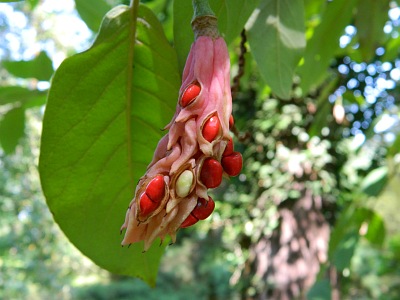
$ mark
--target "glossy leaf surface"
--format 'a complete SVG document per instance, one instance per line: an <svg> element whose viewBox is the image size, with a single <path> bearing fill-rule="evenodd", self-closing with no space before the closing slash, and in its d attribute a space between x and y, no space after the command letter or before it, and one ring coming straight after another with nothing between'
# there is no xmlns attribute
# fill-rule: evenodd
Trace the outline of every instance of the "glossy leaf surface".
<svg viewBox="0 0 400 300"><path fill-rule="evenodd" d="M142 5L138 12L125 6L119 6L109 12L103 22L98 38L89 50L65 60L55 74L50 91L44 120L40 161L40 172L43 191L55 219L68 237L81 251L99 265L114 273L137 276L154 285L159 263L164 247L155 244L147 253L142 253L143 244L136 244L129 248L120 248L122 237L119 233L128 206L133 196L136 183L143 174L152 157L153 151L163 133L160 129L168 123L174 112L180 81L175 53L166 40L159 22L152 12Z"/></svg>

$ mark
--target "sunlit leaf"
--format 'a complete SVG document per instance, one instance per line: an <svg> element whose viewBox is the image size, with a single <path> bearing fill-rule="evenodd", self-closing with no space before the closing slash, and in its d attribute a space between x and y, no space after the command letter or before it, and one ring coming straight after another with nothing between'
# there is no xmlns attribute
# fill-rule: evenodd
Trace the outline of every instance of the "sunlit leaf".
<svg viewBox="0 0 400 300"><path fill-rule="evenodd" d="M383 28L388 18L388 12L390 0L363 0L358 3L357 8L357 13L355 16L355 25L357 29L357 34L359 42L359 50L364 61L370 61L375 54L375 50L379 45L383 36Z"/></svg>
<svg viewBox="0 0 400 300"><path fill-rule="evenodd" d="M6 154L10 154L14 152L16 147L18 144L19 140L23 137L24 133L25 121L25 113L24 108L18 107L13 109L12 109L5 114L0 120L0 142L1 146Z"/></svg>
<svg viewBox="0 0 400 300"><path fill-rule="evenodd" d="M363 180L361 184L361 189L362 191L370 196L375 196L379 195L381 191L382 191L386 184L388 179L388 169L386 166L382 166L371 171Z"/></svg>
<svg viewBox="0 0 400 300"><path fill-rule="evenodd" d="M38 56L36 56L33 60L25 61L4 61L1 63L8 72L17 77L24 78L35 78L39 80L45 81L49 80L53 73L52 60L47 56L46 52L40 52Z"/></svg>
<svg viewBox="0 0 400 300"><path fill-rule="evenodd" d="M39 5L39 0L28 0L29 6L30 4L30 9L32 9L32 10L37 7L38 3Z"/></svg>
<svg viewBox="0 0 400 300"><path fill-rule="evenodd" d="M320 84L325 77L329 66L333 58L336 51L340 48L339 39L345 28L349 23L353 14L353 9L358 0L335 0L328 3L321 17L321 22L315 31L312 37L307 43L307 44L304 56L304 63L298 70L301 77L301 87L305 95L310 89Z"/></svg>
<svg viewBox="0 0 400 300"><path fill-rule="evenodd" d="M142 253L143 244L136 244L129 248L120 248L122 237L119 233L129 203L133 195L136 182L143 175L158 141L163 134L161 130L169 121L173 114L180 82L176 55L163 34L161 25L151 11L141 5L137 17L132 9L122 5L111 10L104 19L97 41L88 51L74 56L64 61L54 76L44 119L39 169L44 194L55 219L68 237L81 251L99 265L114 273L138 276L154 285L160 258L164 249L155 243L147 253Z"/></svg>
<svg viewBox="0 0 400 300"><path fill-rule="evenodd" d="M385 225L383 220L382 217L375 213L374 212L368 223L368 228L367 232L365 236L367 240L373 244L378 246L382 246L384 242L386 233Z"/></svg>
<svg viewBox="0 0 400 300"><path fill-rule="evenodd" d="M86 24L92 31L97 32L99 29L102 20L104 16L112 7L107 1L103 0L75 0L76 8L78 12L82 19Z"/></svg>
<svg viewBox="0 0 400 300"><path fill-rule="evenodd" d="M270 0L263 1L259 8L260 10L254 22L250 26L248 34L248 38L252 53L263 77L271 88L273 93L284 99L289 99L292 88L294 71L300 59L305 46L304 6L302 0Z"/></svg>

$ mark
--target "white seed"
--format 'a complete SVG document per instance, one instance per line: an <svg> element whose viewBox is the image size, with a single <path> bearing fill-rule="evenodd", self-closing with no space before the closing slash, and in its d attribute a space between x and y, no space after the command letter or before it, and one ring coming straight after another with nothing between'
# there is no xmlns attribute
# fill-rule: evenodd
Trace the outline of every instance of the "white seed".
<svg viewBox="0 0 400 300"><path fill-rule="evenodd" d="M193 181L193 174L191 171L187 170L183 171L176 182L176 186L175 188L177 196L182 198L187 196L189 194Z"/></svg>

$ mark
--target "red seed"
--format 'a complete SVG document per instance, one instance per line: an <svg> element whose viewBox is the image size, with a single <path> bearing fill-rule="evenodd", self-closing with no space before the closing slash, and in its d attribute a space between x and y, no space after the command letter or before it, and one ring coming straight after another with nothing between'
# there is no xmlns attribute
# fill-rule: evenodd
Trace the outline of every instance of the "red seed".
<svg viewBox="0 0 400 300"><path fill-rule="evenodd" d="M197 204L193 211L190 213L198 219L201 220L203 220L209 217L213 211L215 207L215 203L213 199L210 196L207 202L207 200L203 198L199 198L197 202Z"/></svg>
<svg viewBox="0 0 400 300"><path fill-rule="evenodd" d="M142 193L140 197L139 206L140 204L140 214L143 218L144 217L156 210L159 204L154 202L148 197L146 193Z"/></svg>
<svg viewBox="0 0 400 300"><path fill-rule="evenodd" d="M229 122L229 128L231 129L232 128L234 124L234 120L233 115L230 115Z"/></svg>
<svg viewBox="0 0 400 300"><path fill-rule="evenodd" d="M231 155L223 157L221 161L224 171L230 176L236 176L240 174L242 167L243 162L241 153L237 152L233 152Z"/></svg>
<svg viewBox="0 0 400 300"><path fill-rule="evenodd" d="M224 156L228 156L232 154L234 149L233 141L232 138L230 138L222 155Z"/></svg>
<svg viewBox="0 0 400 300"><path fill-rule="evenodd" d="M165 184L164 179L162 175L157 175L150 181L146 188L146 193L149 198L154 202L158 203L164 198L165 194Z"/></svg>
<svg viewBox="0 0 400 300"><path fill-rule="evenodd" d="M193 225L199 221L196 217L191 214L189 214L189 215L183 222L180 226L181 228L185 228Z"/></svg>
<svg viewBox="0 0 400 300"><path fill-rule="evenodd" d="M212 116L205 122L202 131L203 136L208 142L212 142L215 139L219 132L220 128L220 122L217 116Z"/></svg>
<svg viewBox="0 0 400 300"><path fill-rule="evenodd" d="M221 184L223 171L221 164L216 160L212 158L207 158L203 163L203 164L200 175L200 179L204 185L208 188L213 188L217 187Z"/></svg>
<svg viewBox="0 0 400 300"><path fill-rule="evenodd" d="M181 106L184 107L188 106L188 105L194 101L199 94L201 90L200 86L197 84L190 84L185 90L182 95L180 102Z"/></svg>

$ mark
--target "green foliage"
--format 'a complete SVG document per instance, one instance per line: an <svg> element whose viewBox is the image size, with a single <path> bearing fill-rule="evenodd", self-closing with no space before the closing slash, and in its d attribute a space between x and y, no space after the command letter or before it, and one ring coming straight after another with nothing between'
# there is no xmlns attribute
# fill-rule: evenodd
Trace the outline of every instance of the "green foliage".
<svg viewBox="0 0 400 300"><path fill-rule="evenodd" d="M336 0L332 2L328 2L323 13L320 16L321 21L314 31L311 39L307 41L307 45L304 55L304 61L299 70L299 73L301 77L301 86L304 95L307 94L310 88L318 86L327 75L327 69L336 51L339 50L339 45L338 41L346 25L348 25L352 17L353 9L358 1L354 0Z"/></svg>
<svg viewBox="0 0 400 300"><path fill-rule="evenodd" d="M26 110L27 120L26 130L29 134L26 139L22 139L17 151L11 155L6 155L0 150L0 279L0 299L51 299L55 298L62 299L68 298L68 292L64 287L71 284L77 274L84 277L95 272L104 276L104 272L90 265L86 259L76 251L54 222L46 204L40 188L37 169L32 163L37 161L38 149L40 138L40 132L34 127L35 122L40 122L41 116L38 108Z"/></svg>
<svg viewBox="0 0 400 300"><path fill-rule="evenodd" d="M37 90L33 90L19 86L5 86L0 88L0 105L11 104L18 106L22 106L27 108L44 105L46 101L45 93Z"/></svg>
<svg viewBox="0 0 400 300"><path fill-rule="evenodd" d="M92 31L96 32L99 30L101 22L104 16L112 7L107 1L89 0L75 0L76 8L79 14L86 24Z"/></svg>
<svg viewBox="0 0 400 300"><path fill-rule="evenodd" d="M228 44L229 44L237 38L244 27L246 22L260 2L260 0L250 0L246 1L234 0L228 2L219 0L220 1L211 1L210 3L211 7L218 18L219 25L219 29Z"/></svg>
<svg viewBox="0 0 400 300"><path fill-rule="evenodd" d="M331 288L330 283L328 279L324 279L319 281L308 291L307 295L307 299L314 300L324 300L331 299Z"/></svg>
<svg viewBox="0 0 400 300"><path fill-rule="evenodd" d="M290 1L271 0L267 1L262 1L258 13L249 30L248 34L248 38L252 53L257 63L259 70L274 93L278 96L284 99L290 99L293 82L294 71L296 68L306 44L305 38L304 13L304 6L302 0Z"/></svg>
<svg viewBox="0 0 400 300"><path fill-rule="evenodd" d="M358 3L357 8L357 13L355 17L355 25L358 31L358 40L359 38L361 56L363 61L370 61L374 57L376 48L381 44L383 35L382 34L382 29L387 21L388 19L387 12L389 8L390 0L375 1L373 0L367 0Z"/></svg>
<svg viewBox="0 0 400 300"><path fill-rule="evenodd" d="M382 191L386 184L388 179L388 169L386 166L382 166L384 167L377 168L371 171L363 180L361 184L361 188L364 193L370 196L378 196L381 191Z"/></svg>
<svg viewBox="0 0 400 300"><path fill-rule="evenodd" d="M2 64L7 71L11 74L17 77L24 78L35 78L44 81L48 81L53 73L52 61L45 52L40 52L38 56L32 60L28 61L3 61Z"/></svg>
<svg viewBox="0 0 400 300"><path fill-rule="evenodd" d="M42 186L54 218L73 243L84 253L101 266L115 273L138 276L154 285L160 257L164 249L156 245L147 252L142 254L142 245L134 245L129 249L118 247L121 238L118 234L127 207L134 192L134 184L143 173L152 156L152 152L162 134L161 130L172 116L174 104L179 86L179 80L175 55L163 35L160 24L150 10L141 5L138 12L120 5L107 14L97 39L91 49L68 59L61 65L54 76L44 120L40 164Z"/></svg>
<svg viewBox="0 0 400 300"><path fill-rule="evenodd" d="M8 111L3 117L0 122L0 143L2 147L6 154L13 153L19 141L24 134L25 113L24 108L18 107Z"/></svg>

